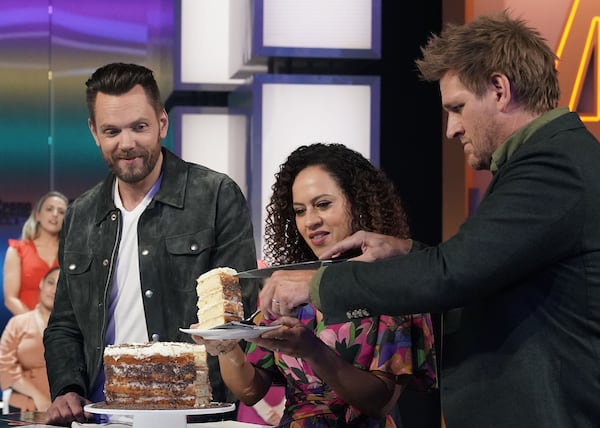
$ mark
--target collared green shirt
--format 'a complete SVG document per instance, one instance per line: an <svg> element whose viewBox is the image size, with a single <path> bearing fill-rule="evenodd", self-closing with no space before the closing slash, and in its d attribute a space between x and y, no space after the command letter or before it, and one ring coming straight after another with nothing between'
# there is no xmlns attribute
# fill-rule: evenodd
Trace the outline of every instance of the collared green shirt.
<svg viewBox="0 0 600 428"><path fill-rule="evenodd" d="M490 167L490 171L494 173L508 160L517 149L521 145L534 133L539 129L560 116L569 113L569 109L566 107L560 107L545 113L517 131L513 134L493 153Z"/></svg>

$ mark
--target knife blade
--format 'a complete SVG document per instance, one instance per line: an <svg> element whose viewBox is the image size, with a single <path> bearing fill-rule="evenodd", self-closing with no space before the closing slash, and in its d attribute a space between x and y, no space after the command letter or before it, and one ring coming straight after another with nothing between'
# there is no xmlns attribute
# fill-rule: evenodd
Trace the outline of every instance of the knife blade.
<svg viewBox="0 0 600 428"><path fill-rule="evenodd" d="M323 266L332 264L345 262L349 260L348 258L336 258L334 259L320 260L305 262L280 265L269 267L249 270L237 273L237 278L267 278L274 272L278 270L306 270L317 269Z"/></svg>

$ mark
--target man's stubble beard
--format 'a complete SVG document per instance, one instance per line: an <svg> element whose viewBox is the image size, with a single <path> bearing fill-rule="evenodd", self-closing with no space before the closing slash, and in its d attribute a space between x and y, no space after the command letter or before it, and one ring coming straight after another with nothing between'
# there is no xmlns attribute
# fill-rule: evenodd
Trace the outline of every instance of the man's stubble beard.
<svg viewBox="0 0 600 428"><path fill-rule="evenodd" d="M111 162L110 169L121 181L128 183L136 183L141 181L149 175L156 165L160 154L160 147L158 151L152 152L145 152L140 154L143 161L141 168L137 169L133 167L127 168L118 168L118 160Z"/></svg>
<svg viewBox="0 0 600 428"><path fill-rule="evenodd" d="M494 126L486 125L482 125L482 134L479 139L479 144L476 146L471 142L472 151L468 156L467 160L470 167L475 170L490 170L492 158L492 155L496 149L495 148L496 135L498 132Z"/></svg>

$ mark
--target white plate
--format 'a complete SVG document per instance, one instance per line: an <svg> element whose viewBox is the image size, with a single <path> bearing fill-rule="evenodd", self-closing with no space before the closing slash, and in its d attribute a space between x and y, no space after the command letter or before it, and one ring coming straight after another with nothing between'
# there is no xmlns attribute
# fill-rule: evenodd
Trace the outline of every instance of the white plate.
<svg viewBox="0 0 600 428"><path fill-rule="evenodd" d="M132 409L118 408L109 406L104 402L85 405L84 408L85 411L96 414L113 415L129 415L133 417L133 428L163 428L167 427L174 428L187 428L187 420L186 415L203 415L223 413L235 410L235 404L229 403L213 403L209 406L202 408L174 409ZM107 424L112 426L112 423Z"/></svg>
<svg viewBox="0 0 600 428"><path fill-rule="evenodd" d="M202 337L203 339L210 340L227 340L244 339L255 338L268 331L280 328L282 326L261 326L241 327L237 328L228 327L230 328L212 329L204 330L180 328L180 331L189 334Z"/></svg>
<svg viewBox="0 0 600 428"><path fill-rule="evenodd" d="M231 403L212 403L208 406L204 407L192 408L164 409L131 409L120 407L115 407L107 405L105 402L100 402L96 403L90 404L84 406L84 410L95 414L118 415L129 415L134 416L140 414L148 414L148 413L156 415L161 414L172 414L195 415L203 415L223 413L235 410L235 404Z"/></svg>

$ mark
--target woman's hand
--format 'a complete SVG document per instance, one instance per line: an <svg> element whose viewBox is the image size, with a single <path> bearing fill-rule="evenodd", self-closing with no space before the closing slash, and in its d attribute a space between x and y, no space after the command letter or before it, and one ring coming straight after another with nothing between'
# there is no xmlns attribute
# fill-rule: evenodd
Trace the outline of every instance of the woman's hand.
<svg viewBox="0 0 600 428"><path fill-rule="evenodd" d="M36 409L36 410L44 412L51 406L51 402L50 397L43 393L39 392L32 395L32 398L34 402Z"/></svg>
<svg viewBox="0 0 600 428"><path fill-rule="evenodd" d="M238 347L239 339L206 339L200 336L192 335L194 342L198 344L204 345L206 350L209 354L214 356L223 355L229 352ZM190 329L197 329L199 325L198 323L190 325Z"/></svg>
<svg viewBox="0 0 600 428"><path fill-rule="evenodd" d="M270 325L282 325L277 329L268 331L256 338L250 338L246 340L253 342L262 347L269 349L274 352L280 352L288 355L305 359L308 361L313 357L318 356L325 345L320 339L315 336L313 332L309 329L296 318L283 316Z"/></svg>

